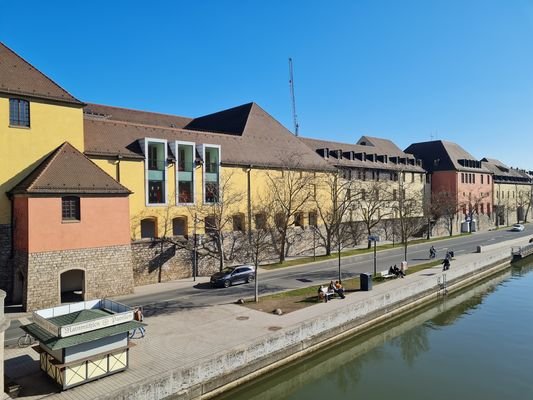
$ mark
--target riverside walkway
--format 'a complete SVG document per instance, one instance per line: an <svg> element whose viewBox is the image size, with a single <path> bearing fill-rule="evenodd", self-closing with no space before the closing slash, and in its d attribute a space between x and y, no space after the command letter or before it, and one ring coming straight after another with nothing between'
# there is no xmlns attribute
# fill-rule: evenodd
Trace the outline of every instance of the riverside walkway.
<svg viewBox="0 0 533 400"><path fill-rule="evenodd" d="M377 321L389 318L392 314L408 310L438 295L443 276L442 267L436 266L409 275L404 279L396 279L374 286L373 291L348 293L345 300L336 300L318 304L281 316L254 310L234 304L194 308L162 307L152 315L146 314L147 334L145 338L133 341L136 345L130 352L130 367L127 371L59 393L51 381L39 370L38 355L31 349L5 349L5 373L24 387L19 399L74 399L79 400L102 399L160 399L172 395L182 399L194 399L216 393L217 388L238 383L262 369L275 368L279 363L304 355L322 345L372 325ZM458 284L471 283L482 276L502 268L511 260L511 247L527 244L526 237L484 247L482 252L457 256L446 276L449 289ZM176 289L191 286L191 279L164 284ZM160 290L156 284L135 289L137 293Z"/></svg>

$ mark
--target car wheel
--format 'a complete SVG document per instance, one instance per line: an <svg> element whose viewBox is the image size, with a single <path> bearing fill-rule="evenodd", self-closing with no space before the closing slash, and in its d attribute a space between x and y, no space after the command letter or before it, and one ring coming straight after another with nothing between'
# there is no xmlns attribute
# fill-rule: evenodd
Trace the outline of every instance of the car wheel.
<svg viewBox="0 0 533 400"><path fill-rule="evenodd" d="M223 286L226 288L230 286L231 286L231 282L230 280L226 280L223 282Z"/></svg>
<svg viewBox="0 0 533 400"><path fill-rule="evenodd" d="M249 275L246 280L246 283L249 283L254 282L255 278L254 275Z"/></svg>

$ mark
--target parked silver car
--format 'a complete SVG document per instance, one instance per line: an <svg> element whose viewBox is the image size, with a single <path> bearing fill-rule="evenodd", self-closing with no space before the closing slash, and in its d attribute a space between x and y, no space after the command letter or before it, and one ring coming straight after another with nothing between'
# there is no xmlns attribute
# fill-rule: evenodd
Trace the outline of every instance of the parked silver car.
<svg viewBox="0 0 533 400"><path fill-rule="evenodd" d="M239 266L228 267L224 268L221 272L218 272L212 275L210 281L211 285L215 287L228 287L236 283L246 283L253 282L255 278L255 268L250 265L237 265Z"/></svg>

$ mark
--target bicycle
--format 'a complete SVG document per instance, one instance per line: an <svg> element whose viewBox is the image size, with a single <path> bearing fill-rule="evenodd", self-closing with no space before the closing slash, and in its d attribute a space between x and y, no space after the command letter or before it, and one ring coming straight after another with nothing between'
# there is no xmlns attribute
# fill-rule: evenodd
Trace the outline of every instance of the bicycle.
<svg viewBox="0 0 533 400"><path fill-rule="evenodd" d="M36 341L34 337L27 333L26 333L18 339L18 347L20 348L24 348L29 346L35 343Z"/></svg>

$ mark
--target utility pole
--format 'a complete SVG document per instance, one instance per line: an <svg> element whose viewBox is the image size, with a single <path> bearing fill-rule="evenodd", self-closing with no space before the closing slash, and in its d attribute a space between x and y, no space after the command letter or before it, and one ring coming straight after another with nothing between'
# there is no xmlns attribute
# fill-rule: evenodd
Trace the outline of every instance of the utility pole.
<svg viewBox="0 0 533 400"><path fill-rule="evenodd" d="M292 58L289 58L288 63L289 61L289 81L290 91L292 106L293 121L294 127L294 132L295 136L299 136L298 135L299 126L297 120L296 106L295 95L294 86L293 67Z"/></svg>

